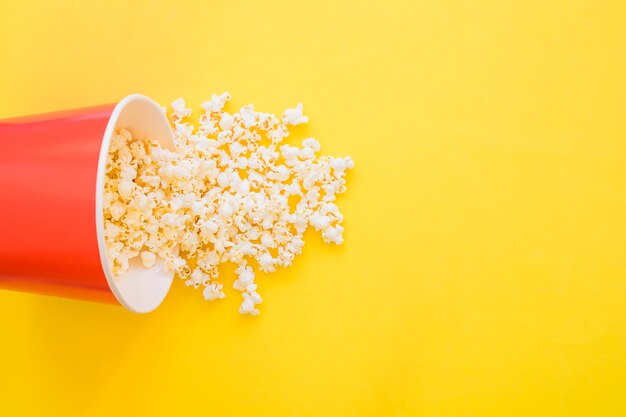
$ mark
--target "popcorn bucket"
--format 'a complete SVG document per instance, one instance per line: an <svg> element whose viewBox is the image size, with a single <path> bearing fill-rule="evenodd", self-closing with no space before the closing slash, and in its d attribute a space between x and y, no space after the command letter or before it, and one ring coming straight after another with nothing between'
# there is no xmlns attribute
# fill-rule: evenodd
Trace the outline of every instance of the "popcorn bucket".
<svg viewBox="0 0 626 417"><path fill-rule="evenodd" d="M5 120L0 120L0 288L35 293L121 304L130 311L141 313L150 312L160 305L169 290L173 277L161 261L148 270L137 261L132 263L128 272L120 277L113 277L106 254L102 206L105 168L110 139L116 128L126 128L137 138L150 137L170 149L173 145L173 134L168 121L158 104L144 96L136 94L127 97L115 104Z"/></svg>

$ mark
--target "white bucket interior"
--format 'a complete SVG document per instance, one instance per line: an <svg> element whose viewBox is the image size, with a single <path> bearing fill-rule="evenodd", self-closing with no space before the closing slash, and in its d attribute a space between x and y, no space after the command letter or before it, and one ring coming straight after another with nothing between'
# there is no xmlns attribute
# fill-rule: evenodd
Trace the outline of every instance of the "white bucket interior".
<svg viewBox="0 0 626 417"><path fill-rule="evenodd" d="M103 203L103 193L105 178L105 168L111 137L116 130L122 128L129 130L135 139L148 137L158 141L163 147L171 149L174 145L173 134L169 122L158 104L146 96L134 94L126 97L117 104L111 115L105 132L99 157L96 190L96 222L99 251L103 269L110 288L121 305L130 311L138 313L147 313L158 307L166 296L173 280L174 274L167 271L163 262L158 261L156 265L150 269L144 268L138 257L131 261L129 270L122 276L118 277L113 276L106 253L104 234Z"/></svg>

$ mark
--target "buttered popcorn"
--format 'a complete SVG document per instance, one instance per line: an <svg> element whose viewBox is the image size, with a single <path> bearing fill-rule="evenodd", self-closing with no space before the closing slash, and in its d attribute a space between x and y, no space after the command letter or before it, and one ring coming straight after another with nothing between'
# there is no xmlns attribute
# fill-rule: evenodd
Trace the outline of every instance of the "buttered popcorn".
<svg viewBox="0 0 626 417"><path fill-rule="evenodd" d="M114 275L120 276L128 269L130 260L138 257L145 268L153 267L159 259L190 286L203 289L204 299L211 300L224 298L223 285L218 282L218 265L225 262L235 262L237 277L232 286L244 296L239 313L257 315L261 297L257 291L253 263L263 272L274 272L276 268L289 266L304 246L303 234L309 225L321 233L325 243L343 243L343 217L335 203L336 196L346 191L345 173L355 165L350 157L317 156L321 145L313 138L304 139L300 147L281 143L289 134L289 127L308 122L301 104L285 111L280 119L273 114L258 112L250 104L231 115L223 109L230 95L223 93L202 104L204 112L196 126L187 121L192 112L181 98L172 103L171 123L175 136L175 150L165 149L150 139L136 140L125 130L121 130L112 137L106 170L104 201L105 236L108 255Z"/></svg>

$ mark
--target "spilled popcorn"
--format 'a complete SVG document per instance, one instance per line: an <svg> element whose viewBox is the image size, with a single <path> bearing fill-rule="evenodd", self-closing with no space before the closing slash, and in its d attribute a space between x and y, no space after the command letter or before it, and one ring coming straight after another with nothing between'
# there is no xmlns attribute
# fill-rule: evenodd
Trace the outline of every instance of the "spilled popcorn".
<svg viewBox="0 0 626 417"><path fill-rule="evenodd" d="M187 121L192 112L181 98L173 102L171 120L175 136L175 148L169 151L150 139L136 140L124 129L112 137L107 163L104 199L105 238L113 275L120 276L129 268L129 260L138 257L147 269L161 260L190 286L203 288L203 295L206 300L224 299L223 284L218 282L218 264L231 261L237 265L234 288L242 292L241 314L257 315L261 297L257 291L253 263L263 272L274 272L276 268L289 266L304 246L303 234L309 225L321 233L325 243L343 243L343 217L334 201L345 189L345 173L355 165L350 157L340 158L317 155L321 144L314 138L304 139L300 147L281 143L289 134L289 127L308 122L301 105L285 111L280 119L273 114L257 112L252 105L243 106L235 115L223 110L230 96L225 92L202 104L204 112L196 126Z"/></svg>

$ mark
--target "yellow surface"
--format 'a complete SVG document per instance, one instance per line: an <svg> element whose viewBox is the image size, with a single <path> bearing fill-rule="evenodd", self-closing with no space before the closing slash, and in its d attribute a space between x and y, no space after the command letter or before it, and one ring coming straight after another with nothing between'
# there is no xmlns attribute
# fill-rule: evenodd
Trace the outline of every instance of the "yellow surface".
<svg viewBox="0 0 626 417"><path fill-rule="evenodd" d="M301 101L312 122L295 136L317 136L326 154L354 156L357 166L349 175L349 190L338 202L346 217L346 244L340 247L325 246L317 234L308 233L305 251L292 268L258 279L264 300L260 318L240 317L236 311L240 299L231 289L227 300L210 304L178 281L161 309L147 316L136 316L115 307L0 291L0 415L117 416L163 415L258 416L626 416L626 192L626 3L622 1L307 1L210 1L182 2L153 0L144 2L86 1L0 1L0 118L114 101L129 93L142 92L164 103L183 95L196 108L209 93L229 90L234 97L232 109L252 101L261 110L278 112ZM232 268L223 268L226 283L232 282Z"/></svg>

